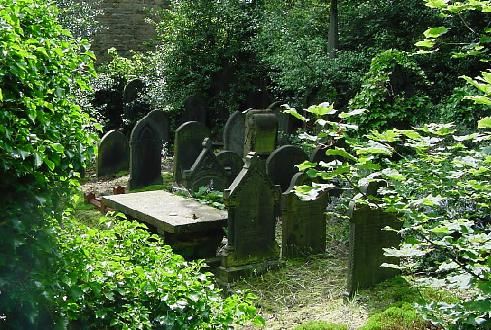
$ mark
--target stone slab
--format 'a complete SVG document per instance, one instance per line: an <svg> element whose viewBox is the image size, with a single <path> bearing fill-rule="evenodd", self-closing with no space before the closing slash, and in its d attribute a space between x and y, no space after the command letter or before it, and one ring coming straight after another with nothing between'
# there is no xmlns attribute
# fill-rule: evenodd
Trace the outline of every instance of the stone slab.
<svg viewBox="0 0 491 330"><path fill-rule="evenodd" d="M226 226L227 216L227 212L216 209L193 200L174 195L165 191L159 190L143 192L108 196L102 197L102 201L105 206L114 209L138 220L146 223L156 228L159 233L184 233L208 231Z"/></svg>

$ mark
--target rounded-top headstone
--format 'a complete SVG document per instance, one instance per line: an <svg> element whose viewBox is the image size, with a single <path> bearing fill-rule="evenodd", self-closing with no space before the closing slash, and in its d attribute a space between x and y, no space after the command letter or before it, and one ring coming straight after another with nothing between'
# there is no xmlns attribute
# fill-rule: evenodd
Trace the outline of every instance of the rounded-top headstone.
<svg viewBox="0 0 491 330"><path fill-rule="evenodd" d="M209 129L201 123L196 121L191 121L183 124L176 130L174 144L174 180L179 185L183 183L183 171L191 169L194 163L202 151L202 144L204 139L210 136Z"/></svg>
<svg viewBox="0 0 491 330"><path fill-rule="evenodd" d="M283 192L287 190L290 184L292 177L300 170L295 166L301 164L308 159L307 154L299 147L291 145L285 145L275 150L266 160L266 167L267 173L271 179L276 185L280 185Z"/></svg>
<svg viewBox="0 0 491 330"><path fill-rule="evenodd" d="M166 112L159 110L154 110L150 112L144 117L148 120L149 124L153 126L153 128L161 134L161 138L164 144L165 143L169 141L169 120L168 115Z"/></svg>
<svg viewBox="0 0 491 330"><path fill-rule="evenodd" d="M113 175L121 171L127 171L129 168L129 146L127 138L122 132L115 130L111 130L104 135L99 144L97 160L97 176L106 176Z"/></svg>
<svg viewBox="0 0 491 330"><path fill-rule="evenodd" d="M123 102L128 103L136 100L138 96L139 93L143 91L144 87L144 82L140 79L136 78L128 82L124 88L123 93Z"/></svg>
<svg viewBox="0 0 491 330"><path fill-rule="evenodd" d="M181 115L180 122L183 123L190 121L196 121L201 123L204 125L206 124L207 116L207 111L206 100L202 96L196 95L192 95L187 98L184 102L184 110Z"/></svg>
<svg viewBox="0 0 491 330"><path fill-rule="evenodd" d="M223 134L224 148L225 150L233 152L242 157L244 153L245 129L245 113L237 111L230 116L225 125Z"/></svg>
<svg viewBox="0 0 491 330"><path fill-rule="evenodd" d="M216 157L217 160L220 164L225 170L229 179L229 184L231 184L236 177L244 166L244 162L242 158L237 154L231 151L223 151L218 153Z"/></svg>

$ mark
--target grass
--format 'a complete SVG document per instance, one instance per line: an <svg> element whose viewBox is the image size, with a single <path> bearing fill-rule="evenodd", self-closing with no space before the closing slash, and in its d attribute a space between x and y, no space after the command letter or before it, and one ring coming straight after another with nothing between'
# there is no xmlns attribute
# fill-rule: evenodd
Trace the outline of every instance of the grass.
<svg viewBox="0 0 491 330"><path fill-rule="evenodd" d="M426 289L420 291L414 288L403 278L399 277L382 283L372 289L359 291L353 298L347 300L345 294L348 258L347 239L349 227L346 219L329 218L327 224L327 246L326 253L306 258L282 260L283 266L265 274L233 283L227 289L231 292L238 290L249 290L258 296L258 311L266 320L266 329L327 330L359 329L366 330L414 330L425 329L427 325L416 313L413 303L428 299L438 301L453 302L457 299L448 292ZM77 204L74 213L76 218L91 226L97 226L101 215L92 205L85 205L82 198ZM162 189L169 190L172 185L172 174L168 172L163 173L164 184L144 188L137 191ZM281 244L281 224L279 221L276 228L276 240Z"/></svg>

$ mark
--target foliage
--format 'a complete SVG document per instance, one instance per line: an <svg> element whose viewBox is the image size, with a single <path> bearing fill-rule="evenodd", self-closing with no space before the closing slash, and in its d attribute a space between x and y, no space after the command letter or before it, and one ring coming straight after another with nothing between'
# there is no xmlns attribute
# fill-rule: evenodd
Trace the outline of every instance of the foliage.
<svg viewBox="0 0 491 330"><path fill-rule="evenodd" d="M427 85L425 74L418 65L407 53L395 50L387 50L373 57L369 72L364 78L364 82L360 91L350 102L349 109L367 108L367 110L362 116L356 117L354 122L358 124L361 131L364 132L370 129L383 129L389 127L407 128L419 122L428 115L431 101L421 90Z"/></svg>
<svg viewBox="0 0 491 330"><path fill-rule="evenodd" d="M68 31L63 29L57 22L58 10L44 1L22 0L0 0L0 9L0 114L0 191L2 195L2 214L0 218L0 234L3 238L0 244L0 319L4 328L33 328L37 326L49 328L53 317L49 312L49 297L43 296L44 287L37 279L42 272L49 272L56 257L51 229L47 222L59 218L68 191L74 186L85 161L92 153L93 139L88 115L81 112L73 93L78 89L88 89L88 75L93 74L92 56L86 42L75 42Z"/></svg>
<svg viewBox="0 0 491 330"><path fill-rule="evenodd" d="M96 17L102 14L101 5L102 0L88 0L83 1L65 0L55 0L56 5L60 8L59 19L61 25L70 31L75 38L91 39L95 33L102 29Z"/></svg>
<svg viewBox="0 0 491 330"><path fill-rule="evenodd" d="M372 131L362 140L351 143L352 153L341 147L327 152L341 157L346 161L321 164L322 170L315 169L317 164L306 162L300 166L309 176L327 181L335 179L348 185L358 194L355 201L396 213L405 222L400 234L406 239L399 249L387 249L386 254L398 257L404 257L406 261L401 267L419 275L418 284L439 288L444 288L467 293L454 303L432 302L420 307L433 322L448 327L487 327L490 323L491 279L489 250L491 242L491 225L489 221L491 169L488 142L491 136L484 131L461 136L457 135L452 124L430 124L411 130L390 129L384 132ZM380 198L366 195L359 187L378 181L386 181L389 187L379 190ZM339 123L317 119L324 122L323 126L331 135L345 134L346 130L340 130ZM299 192L315 194L323 185L311 187L297 187ZM354 115L341 113L337 116L342 119ZM483 118L480 127L491 128ZM400 267L395 265L385 265L389 267Z"/></svg>
<svg viewBox="0 0 491 330"><path fill-rule="evenodd" d="M211 190L207 187L200 187L198 191L192 194L192 197L198 200L202 203L222 210L226 208L225 207L223 200L223 192L219 191L215 191Z"/></svg>
<svg viewBox="0 0 491 330"><path fill-rule="evenodd" d="M216 111L215 117L224 112L225 119L231 111L240 109L248 93L261 89L263 83L262 74L249 43L254 33L257 22L257 12L256 8L261 5L259 1L249 1L229 0L217 2L213 1L199 0L197 1L171 1L170 9L164 10L161 22L157 24L159 43L154 59L157 66L156 79L163 82L153 94L164 96L160 106L171 112L182 110L185 99L192 95L199 95L208 100L208 108Z"/></svg>
<svg viewBox="0 0 491 330"><path fill-rule="evenodd" d="M294 330L347 330L348 328L347 326L321 321L310 321L294 328Z"/></svg>
<svg viewBox="0 0 491 330"><path fill-rule="evenodd" d="M89 228L71 219L68 213L63 227L57 228L57 238L61 256L58 260L57 273L45 279L51 286L56 305L65 323L84 327L97 328L149 329L154 328L177 329L225 329L234 324L242 323L251 320L262 325L262 319L256 315L256 311L252 304L255 298L247 293L222 298L219 289L215 287L212 275L208 273L200 273L202 263L188 263L180 256L173 254L171 248L163 243L157 235L150 234L143 224L124 220L120 214L101 218L99 226L95 228Z"/></svg>

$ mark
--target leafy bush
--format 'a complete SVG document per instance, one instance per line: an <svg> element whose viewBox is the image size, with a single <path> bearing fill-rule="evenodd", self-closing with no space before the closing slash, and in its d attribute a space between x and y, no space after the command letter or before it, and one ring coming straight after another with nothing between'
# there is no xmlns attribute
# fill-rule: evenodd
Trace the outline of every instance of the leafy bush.
<svg viewBox="0 0 491 330"><path fill-rule="evenodd" d="M65 323L87 328L151 329L155 328L176 329L227 329L231 325L251 320L262 325L262 319L256 315L256 310L252 304L254 297L249 294L232 295L224 299L215 285L211 274L199 272L203 263L188 263L180 256L173 254L171 248L163 243L159 237L148 232L145 225L124 220L121 215L102 217L98 228L89 228L68 217L64 221L64 226L57 228L57 239L61 256L58 260L57 273L45 279L50 285L57 309L63 318Z"/></svg>
<svg viewBox="0 0 491 330"><path fill-rule="evenodd" d="M350 109L366 108L368 111L361 116L355 118L354 122L358 124L361 131L365 132L371 129L382 129L390 127L407 128L421 121L428 116L432 101L422 91L427 84L425 74L413 59L407 53L396 50L389 50L381 53L373 58L369 71L365 77L361 90L350 102Z"/></svg>
<svg viewBox="0 0 491 330"><path fill-rule="evenodd" d="M68 31L64 30L57 22L58 9L44 1L24 0L0 0L0 124L0 191L2 195L2 214L0 218L0 235L3 239L0 243L0 328L50 328L53 316L50 312L50 300L43 293L45 289L38 279L40 273L50 272L56 256L52 233L48 220L59 219L69 190L74 186L85 161L91 155L93 142L88 115L81 112L74 96L75 89L88 89L88 76L94 73L92 65L93 56L88 50L88 44L75 42Z"/></svg>

